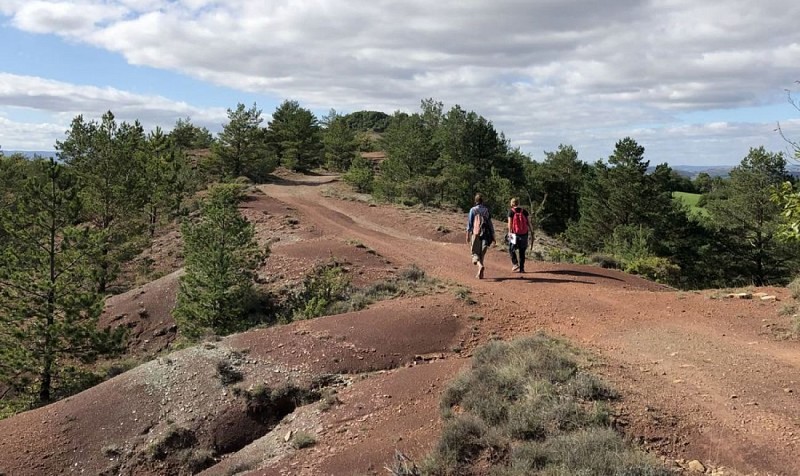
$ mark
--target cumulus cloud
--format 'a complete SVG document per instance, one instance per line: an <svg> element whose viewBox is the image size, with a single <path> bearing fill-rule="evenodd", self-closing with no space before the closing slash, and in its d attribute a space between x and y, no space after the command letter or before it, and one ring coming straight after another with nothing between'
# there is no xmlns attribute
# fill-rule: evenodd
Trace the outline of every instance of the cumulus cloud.
<svg viewBox="0 0 800 476"><path fill-rule="evenodd" d="M61 139L71 119L81 113L88 119L96 119L110 109L119 121L129 121L140 120L147 129L157 126L167 129L174 125L177 118L191 117L193 123L215 130L228 119L224 108L203 109L158 96L136 94L109 87L100 87L77 85L35 77L0 73L0 102L3 122L0 128L0 144L10 144L19 149L50 149L57 139ZM47 117L43 123L20 122L13 119L15 109L39 111Z"/></svg>
<svg viewBox="0 0 800 476"><path fill-rule="evenodd" d="M538 2L457 0L423 0L355 2L344 0L277 0L272 2L191 0L80 0L78 8L64 9L65 2L52 0L0 0L0 10L21 30L52 34L119 53L130 63L173 71L235 89L297 99L311 108L415 110L420 99L427 96L475 110L489 118L519 144L533 149L568 142L578 145L587 137L603 137L610 143L611 132L631 132L648 123L677 124L676 115L685 112L774 104L797 76L800 47L796 21L800 14L800 3L788 0L698 2L694 0L588 0L543 0ZM542 143L545 137L558 138L555 144ZM658 133L672 137L667 129Z"/></svg>

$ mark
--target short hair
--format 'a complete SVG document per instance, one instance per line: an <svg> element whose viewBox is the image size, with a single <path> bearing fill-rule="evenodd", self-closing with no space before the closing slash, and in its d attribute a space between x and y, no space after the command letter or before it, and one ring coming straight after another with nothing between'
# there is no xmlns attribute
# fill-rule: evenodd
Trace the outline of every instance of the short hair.
<svg viewBox="0 0 800 476"><path fill-rule="evenodd" d="M511 198L511 206L514 207L518 206L519 202L519 200L515 197L513 198Z"/></svg>
<svg viewBox="0 0 800 476"><path fill-rule="evenodd" d="M477 193L474 198L474 200L475 204L479 204L483 203L483 198L481 194L479 193Z"/></svg>

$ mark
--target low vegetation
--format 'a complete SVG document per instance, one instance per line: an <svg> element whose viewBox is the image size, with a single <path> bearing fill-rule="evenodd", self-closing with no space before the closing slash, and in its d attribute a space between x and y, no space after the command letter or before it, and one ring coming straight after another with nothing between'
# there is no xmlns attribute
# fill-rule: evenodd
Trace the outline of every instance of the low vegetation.
<svg viewBox="0 0 800 476"><path fill-rule="evenodd" d="M314 445L317 441L315 436L309 433L303 431L299 431L293 435L291 439L291 444L293 448L297 450L307 448Z"/></svg>
<svg viewBox="0 0 800 476"><path fill-rule="evenodd" d="M364 309L374 302L406 296L413 296L427 294L444 288L443 284L432 278L427 277L424 270L414 265L399 271L393 276L387 279L373 283L361 288L354 287L343 263L333 260L329 262L316 265L305 278L301 286L289 297L282 312L284 321L288 321L356 311Z"/></svg>
<svg viewBox="0 0 800 476"><path fill-rule="evenodd" d="M442 396L441 409L445 423L442 435L433 452L420 465L412 464L404 457L397 457L392 472L397 475L457 475L484 474L487 467L492 467L492 474L503 475L622 475L665 476L672 474L652 458L626 444L611 426L611 402L617 394L604 383L580 367L577 354L564 342L538 335L509 343L494 341L479 349L473 357L471 369L452 382Z"/></svg>

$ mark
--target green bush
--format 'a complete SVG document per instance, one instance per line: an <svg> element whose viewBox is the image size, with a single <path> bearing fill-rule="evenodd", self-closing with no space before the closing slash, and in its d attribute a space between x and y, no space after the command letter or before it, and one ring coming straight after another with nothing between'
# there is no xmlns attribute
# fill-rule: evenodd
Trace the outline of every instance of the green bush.
<svg viewBox="0 0 800 476"><path fill-rule="evenodd" d="M643 258L638 258L626 264L625 268L625 272L638 275L660 283L669 284L677 282L680 276L680 267L674 264L665 258L650 256Z"/></svg>
<svg viewBox="0 0 800 476"><path fill-rule="evenodd" d="M337 302L346 299L351 290L350 280L341 264L334 261L326 264L316 265L304 279L302 286L290 299L289 307L292 313L292 319L307 319L327 315L330 307Z"/></svg>
<svg viewBox="0 0 800 476"><path fill-rule="evenodd" d="M352 162L347 172L342 177L343 180L354 187L358 193L367 193L372 191L374 179L374 173L372 163L368 160L362 157L358 156Z"/></svg>
<svg viewBox="0 0 800 476"><path fill-rule="evenodd" d="M605 251L613 256L618 258L625 262L631 262L651 256L650 245L653 239L653 230L644 226L624 225L620 225L615 228L612 235L606 244Z"/></svg>
<svg viewBox="0 0 800 476"><path fill-rule="evenodd" d="M590 260L583 254L569 249L556 247L546 247L545 254L545 260L548 261L560 263L589 264Z"/></svg>

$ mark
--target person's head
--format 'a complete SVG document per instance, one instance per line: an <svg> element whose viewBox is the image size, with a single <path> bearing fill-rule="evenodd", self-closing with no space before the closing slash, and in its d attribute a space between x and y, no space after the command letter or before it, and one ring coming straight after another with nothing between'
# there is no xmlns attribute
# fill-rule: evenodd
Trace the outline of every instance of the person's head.
<svg viewBox="0 0 800 476"><path fill-rule="evenodd" d="M519 204L519 200L516 198L511 198L510 202L510 206L513 208L516 208Z"/></svg>
<svg viewBox="0 0 800 476"><path fill-rule="evenodd" d="M477 206L477 204L481 204L483 203L483 199L481 194L479 193L477 193L474 198L474 202Z"/></svg>

